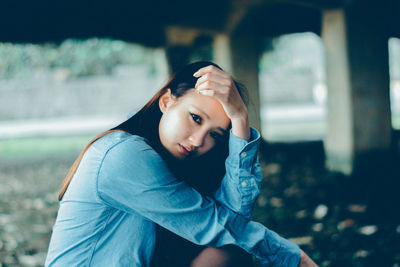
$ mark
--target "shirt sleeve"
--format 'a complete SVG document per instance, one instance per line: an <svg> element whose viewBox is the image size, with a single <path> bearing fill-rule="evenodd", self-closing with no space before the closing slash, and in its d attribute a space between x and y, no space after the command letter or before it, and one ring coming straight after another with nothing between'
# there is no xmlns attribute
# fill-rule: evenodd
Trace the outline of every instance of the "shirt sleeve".
<svg viewBox="0 0 400 267"><path fill-rule="evenodd" d="M214 196L216 200L223 205L236 212L239 213L247 218L251 218L256 198L258 197L260 190L260 186L262 179L261 169L258 157L258 149L261 137L259 132L255 128L250 128L251 132L251 136L249 141L236 137L231 130L229 140L229 154L225 162L226 173L219 187Z"/></svg>
<svg viewBox="0 0 400 267"><path fill-rule="evenodd" d="M103 159L97 178L97 193L105 204L129 213L139 214L182 237L196 244L217 247L230 244L237 245L257 257L263 266L298 266L300 259L300 251L297 246L260 224L249 220L225 207L216 203L212 198L203 196L184 182L177 179L171 173L162 159L141 137L133 136L108 149Z"/></svg>

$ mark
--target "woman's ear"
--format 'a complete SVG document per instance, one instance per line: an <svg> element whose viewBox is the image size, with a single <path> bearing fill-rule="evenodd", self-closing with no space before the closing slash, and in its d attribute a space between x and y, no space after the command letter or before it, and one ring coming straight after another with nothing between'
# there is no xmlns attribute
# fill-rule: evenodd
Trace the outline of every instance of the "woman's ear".
<svg viewBox="0 0 400 267"><path fill-rule="evenodd" d="M173 97L171 93L171 90L168 88L166 92L161 96L160 95L159 102L159 107L162 113L164 113L167 108L169 107L173 100Z"/></svg>

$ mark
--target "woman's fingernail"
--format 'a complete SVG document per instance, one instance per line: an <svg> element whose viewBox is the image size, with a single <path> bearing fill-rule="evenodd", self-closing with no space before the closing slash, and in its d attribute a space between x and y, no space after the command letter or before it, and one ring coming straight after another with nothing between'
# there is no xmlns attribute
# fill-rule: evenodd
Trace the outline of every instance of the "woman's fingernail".
<svg viewBox="0 0 400 267"><path fill-rule="evenodd" d="M196 72L192 75L195 77L199 76L198 75L198 72Z"/></svg>
<svg viewBox="0 0 400 267"><path fill-rule="evenodd" d="M213 96L214 95L214 91L212 90L202 90L198 92L202 94L204 95L211 96Z"/></svg>

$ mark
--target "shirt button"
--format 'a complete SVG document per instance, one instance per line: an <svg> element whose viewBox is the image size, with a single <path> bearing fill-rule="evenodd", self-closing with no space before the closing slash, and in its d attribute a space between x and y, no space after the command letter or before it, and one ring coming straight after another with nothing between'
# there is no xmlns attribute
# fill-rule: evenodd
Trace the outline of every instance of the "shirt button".
<svg viewBox="0 0 400 267"><path fill-rule="evenodd" d="M242 187L246 187L247 185L247 184L244 180L241 184Z"/></svg>
<svg viewBox="0 0 400 267"><path fill-rule="evenodd" d="M243 158L247 156L247 153L246 152L242 152L241 155L242 159Z"/></svg>

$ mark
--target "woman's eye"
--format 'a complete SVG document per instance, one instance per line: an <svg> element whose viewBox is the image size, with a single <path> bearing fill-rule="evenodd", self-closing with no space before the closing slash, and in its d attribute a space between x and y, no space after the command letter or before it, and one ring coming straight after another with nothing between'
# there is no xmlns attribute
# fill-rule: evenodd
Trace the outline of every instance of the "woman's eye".
<svg viewBox="0 0 400 267"><path fill-rule="evenodd" d="M201 124L202 120L200 116L196 115L197 114L190 113L190 114L192 118L197 124Z"/></svg>
<svg viewBox="0 0 400 267"><path fill-rule="evenodd" d="M215 132L210 132L210 136L216 140L218 140L222 138L223 137L219 134Z"/></svg>

